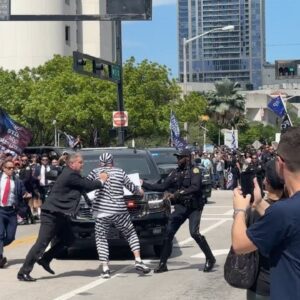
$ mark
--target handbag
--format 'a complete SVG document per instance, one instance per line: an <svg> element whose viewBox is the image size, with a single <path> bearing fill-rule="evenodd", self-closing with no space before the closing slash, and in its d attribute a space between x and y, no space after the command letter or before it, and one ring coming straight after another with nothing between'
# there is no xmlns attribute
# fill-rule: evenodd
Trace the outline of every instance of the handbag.
<svg viewBox="0 0 300 300"><path fill-rule="evenodd" d="M231 246L224 265L224 277L227 283L236 288L246 289L250 288L254 284L258 274L259 266L259 254L257 250L246 254L236 254Z"/></svg>

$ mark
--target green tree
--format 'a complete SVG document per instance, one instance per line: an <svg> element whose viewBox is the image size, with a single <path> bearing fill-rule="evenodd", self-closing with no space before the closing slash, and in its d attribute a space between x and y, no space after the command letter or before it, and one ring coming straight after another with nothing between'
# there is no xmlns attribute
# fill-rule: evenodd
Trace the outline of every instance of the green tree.
<svg viewBox="0 0 300 300"><path fill-rule="evenodd" d="M256 122L252 122L246 129L240 131L239 134L239 147L243 148L246 146L251 144L256 140L260 141L262 143L270 143L275 140L275 135L278 130L274 127L269 125L265 126L261 123Z"/></svg>
<svg viewBox="0 0 300 300"><path fill-rule="evenodd" d="M244 125L244 116L245 102L244 98L241 94L237 93L234 83L228 79L223 80L215 83L216 92L205 93L208 103L208 112L212 119L217 123L220 128L230 128L232 127L237 128L241 125Z"/></svg>

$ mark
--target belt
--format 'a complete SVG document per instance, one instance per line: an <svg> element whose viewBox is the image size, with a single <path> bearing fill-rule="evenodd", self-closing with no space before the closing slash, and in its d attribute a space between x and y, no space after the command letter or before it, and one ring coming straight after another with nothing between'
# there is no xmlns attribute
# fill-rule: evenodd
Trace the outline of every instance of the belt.
<svg viewBox="0 0 300 300"><path fill-rule="evenodd" d="M0 206L0 209L7 210L14 210L14 206Z"/></svg>

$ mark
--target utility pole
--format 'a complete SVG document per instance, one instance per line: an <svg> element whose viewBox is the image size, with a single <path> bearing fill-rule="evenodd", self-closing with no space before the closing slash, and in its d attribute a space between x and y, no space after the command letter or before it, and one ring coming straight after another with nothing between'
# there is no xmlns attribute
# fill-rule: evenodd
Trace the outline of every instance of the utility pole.
<svg viewBox="0 0 300 300"><path fill-rule="evenodd" d="M120 67L120 79L117 84L117 103L118 111L123 112L124 110L123 88L123 81L122 54L122 24L120 20L116 20L118 21L115 21L116 27L116 59L117 63ZM117 140L118 146L124 146L125 137L124 132L124 128L122 125L117 129L118 135L117 133L118 142Z"/></svg>

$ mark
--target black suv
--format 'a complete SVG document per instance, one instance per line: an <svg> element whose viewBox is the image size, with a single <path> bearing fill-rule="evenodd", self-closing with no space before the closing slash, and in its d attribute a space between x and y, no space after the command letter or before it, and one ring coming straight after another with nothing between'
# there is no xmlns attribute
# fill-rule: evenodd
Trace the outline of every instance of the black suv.
<svg viewBox="0 0 300 300"><path fill-rule="evenodd" d="M133 222L140 240L141 245L153 245L154 251L157 256L160 256L163 242L163 239L171 208L170 202L163 199L163 193L151 191L145 191L144 197L134 196L125 196L125 200ZM101 153L108 152L112 154L114 158L114 165L123 169L128 174L139 173L140 178L153 183L160 181L160 175L157 167L149 152L145 150L140 150L124 148L91 148L79 150L84 160L84 175L86 176L93 169L99 167L99 157ZM95 247L94 224L94 219L92 218L91 209L87 206L83 198L80 202L78 210L75 216L71 220L72 231L75 237L75 241L71 248L82 248ZM127 244L116 228L112 227L109 233L109 243L113 246L119 246Z"/></svg>
<svg viewBox="0 0 300 300"><path fill-rule="evenodd" d="M175 149L177 148L167 147L158 147L156 148L150 148L148 149L157 165L160 173L163 178L167 176L173 169L177 168L177 158L173 154L179 151ZM195 161L195 164L201 169L202 177L202 197L206 204L208 198L211 197L212 183L211 175L210 175L209 171L204 168L204 167L200 165Z"/></svg>

